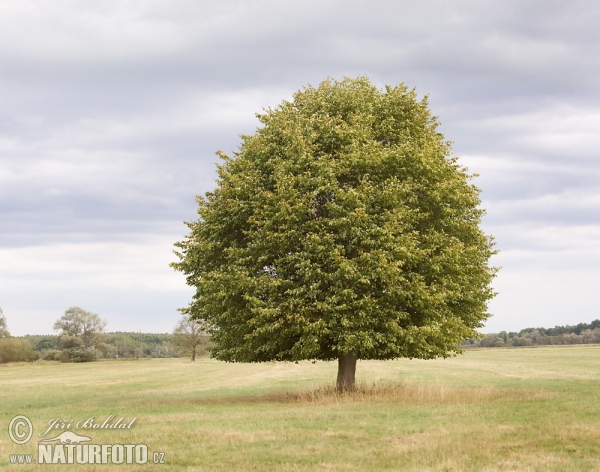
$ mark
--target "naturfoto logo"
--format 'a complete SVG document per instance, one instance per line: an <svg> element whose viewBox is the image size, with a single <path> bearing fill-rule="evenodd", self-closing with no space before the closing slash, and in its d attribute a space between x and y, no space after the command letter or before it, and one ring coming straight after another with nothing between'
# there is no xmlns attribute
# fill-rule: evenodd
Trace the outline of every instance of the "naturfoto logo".
<svg viewBox="0 0 600 472"><path fill-rule="evenodd" d="M146 445L142 444L104 444L100 445L96 444L81 444L78 442L63 442L67 433L71 433L79 442L84 437L76 435L70 431L62 432L59 444L38 444L38 463L41 464L118 464L145 464L152 461L148 461L148 449ZM161 461L165 454L159 453ZM91 438L86 438L85 440L91 440Z"/></svg>
<svg viewBox="0 0 600 472"><path fill-rule="evenodd" d="M137 418L127 421L122 417L116 420L116 415L110 415L102 421L95 417L91 417L78 421L53 418L48 423L48 427L38 436L44 436L52 432L55 436L38 440L36 461L34 454L11 454L9 458L11 464L141 464L164 463L164 452L154 452L149 458L148 447L144 444L93 444L91 437L74 432L70 428L89 430L103 429L108 430L123 430L132 428ZM9 436L14 443L23 445L29 441L33 434L33 424L25 415L18 415L12 419L9 425ZM64 430L57 435L58 430Z"/></svg>

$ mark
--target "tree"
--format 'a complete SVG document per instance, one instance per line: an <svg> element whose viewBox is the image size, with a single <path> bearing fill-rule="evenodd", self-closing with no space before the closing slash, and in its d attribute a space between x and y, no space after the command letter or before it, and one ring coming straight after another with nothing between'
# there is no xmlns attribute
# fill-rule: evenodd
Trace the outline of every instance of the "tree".
<svg viewBox="0 0 600 472"><path fill-rule="evenodd" d="M7 325L6 319L3 314L2 308L0 306L0 338L9 337L10 337L10 334L8 330Z"/></svg>
<svg viewBox="0 0 600 472"><path fill-rule="evenodd" d="M191 356L191 361L194 362L197 354L205 354L209 339L202 320L193 319L186 315L177 324L173 332L172 343L177 346L181 353Z"/></svg>
<svg viewBox="0 0 600 472"><path fill-rule="evenodd" d="M79 307L71 307L65 311L65 314L58 320L54 323L53 330L60 331L59 342L62 348L77 354L77 358L83 358L87 359L90 356L83 356L79 355L79 351L88 351L100 347L103 340L103 331L107 324L105 320L101 319L98 315L85 310Z"/></svg>
<svg viewBox="0 0 600 472"><path fill-rule="evenodd" d="M58 347L54 339L50 338L44 338L37 343L35 349L38 351L54 350Z"/></svg>
<svg viewBox="0 0 600 472"><path fill-rule="evenodd" d="M12 338L8 330L6 320L0 307L0 363L14 362L31 361L36 359L37 355L34 351L33 347L29 341L22 339Z"/></svg>
<svg viewBox="0 0 600 472"><path fill-rule="evenodd" d="M427 96L419 102L415 91L403 85L378 89L365 77L340 81L326 80L317 88L309 86L295 93L292 100L257 115L262 125L253 136L242 136L243 142L232 158L221 152L216 189L197 199L199 220L187 224L191 231L176 247L179 261L171 265L186 275L188 284L196 288L189 312L208 323L215 358L235 362L338 360L338 389L354 388L356 359L434 358L455 355L462 340L478 336L477 329L487 317L487 302L495 295L490 285L497 269L487 266L493 253L493 238L485 235L479 227L484 210L480 209L479 189L469 183L472 176L452 157L450 144L437 129L439 124L428 109Z"/></svg>
<svg viewBox="0 0 600 472"><path fill-rule="evenodd" d="M30 342L24 339L20 339L12 337L4 337L0 339L0 363L17 362L27 362L35 360L37 356Z"/></svg>

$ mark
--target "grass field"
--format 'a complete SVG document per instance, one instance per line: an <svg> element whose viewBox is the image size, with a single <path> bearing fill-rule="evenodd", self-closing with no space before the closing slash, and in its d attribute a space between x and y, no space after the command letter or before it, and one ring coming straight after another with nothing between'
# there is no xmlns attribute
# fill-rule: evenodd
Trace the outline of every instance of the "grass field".
<svg viewBox="0 0 600 472"><path fill-rule="evenodd" d="M0 466L10 470L87 470L116 471L139 470L298 471L326 470L393 471L492 471L499 470L538 471L600 471L600 346L473 350L453 359L429 361L359 361L357 369L358 392L340 396L330 388L336 376L336 363L227 364L202 358L193 365L185 360L116 361L82 364L37 363L0 365ZM77 421L94 416L101 420L110 415L136 421L131 430L70 430L92 437L94 444L147 444L150 452L165 452L165 464L139 466L117 465L10 465L9 454L36 453L38 435L53 417ZM6 428L16 414L28 415L35 428L34 438L20 447L11 441ZM45 436L51 438L63 430L56 430Z"/></svg>

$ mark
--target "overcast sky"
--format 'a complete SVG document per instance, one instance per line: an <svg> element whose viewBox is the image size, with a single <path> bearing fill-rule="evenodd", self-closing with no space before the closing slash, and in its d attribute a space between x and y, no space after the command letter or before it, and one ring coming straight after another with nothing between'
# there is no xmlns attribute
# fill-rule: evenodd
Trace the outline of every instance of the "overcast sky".
<svg viewBox="0 0 600 472"><path fill-rule="evenodd" d="M51 2L0 0L0 303L13 335L52 333L52 324L71 306L80 306L107 318L109 331L170 332L193 294L181 274L169 268L174 244L188 232L182 221L197 219L195 196L214 188L216 150L235 151L241 134L252 134L258 125L255 113L281 102L304 85L367 74L376 85L405 83L430 97L430 106L461 162L481 176L476 179L487 214L483 222L484 231L495 236L500 253L491 262L503 267L494 285L499 294L490 304L491 317L483 332L592 321L600 316L596 297L600 283L600 5L591 1L326 1L238 1L158 0L97 2L56 0Z"/></svg>

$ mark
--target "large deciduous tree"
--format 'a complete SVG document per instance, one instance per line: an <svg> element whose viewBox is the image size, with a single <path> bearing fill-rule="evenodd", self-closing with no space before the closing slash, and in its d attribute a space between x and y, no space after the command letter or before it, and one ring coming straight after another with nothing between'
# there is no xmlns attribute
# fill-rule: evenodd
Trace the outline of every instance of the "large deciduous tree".
<svg viewBox="0 0 600 472"><path fill-rule="evenodd" d="M66 310L64 315L55 322L53 329L60 332L59 339L60 344L64 349L75 350L81 349L86 350L94 349L100 347L103 340L103 331L107 324L105 320L101 319L97 314L90 312L79 307L71 307Z"/></svg>
<svg viewBox="0 0 600 472"><path fill-rule="evenodd" d="M340 81L326 80L317 88L309 86L293 94L293 99L257 115L262 125L253 136L242 136L243 144L231 158L220 151L217 188L198 199L200 219L187 224L192 232L176 245L179 262L173 264L196 290L188 311L209 324L214 358L236 362L339 360L337 384L339 389L353 388L357 359L431 358L453 356L462 340L477 336L476 330L487 317L487 302L495 295L490 285L496 270L488 264L494 252L492 238L482 233L479 189L470 183L471 176L452 154L450 146L438 129L438 122L428 109L427 97L419 101L415 92L402 85L378 89L365 77Z"/></svg>

